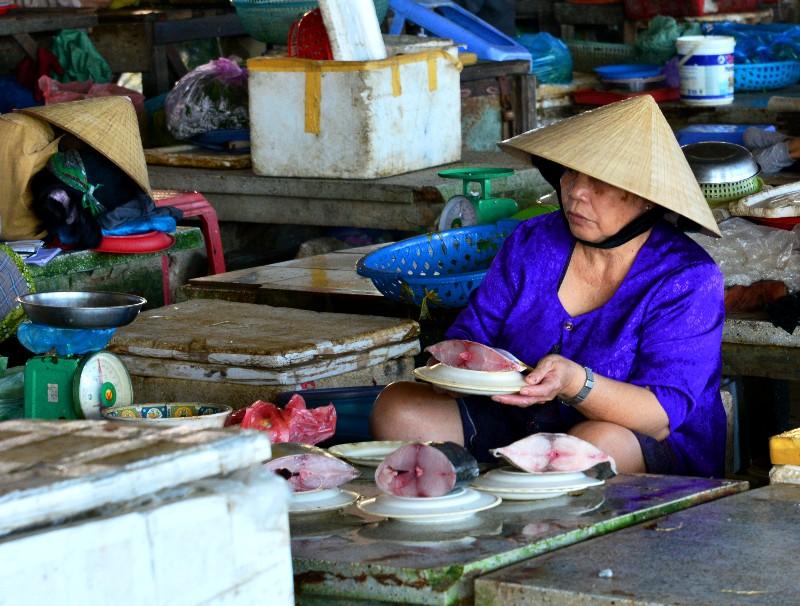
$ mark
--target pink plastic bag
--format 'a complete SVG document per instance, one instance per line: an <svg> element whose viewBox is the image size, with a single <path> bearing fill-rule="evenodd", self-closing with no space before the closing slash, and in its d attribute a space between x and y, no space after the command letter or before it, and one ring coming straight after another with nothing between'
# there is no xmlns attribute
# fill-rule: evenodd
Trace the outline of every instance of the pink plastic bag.
<svg viewBox="0 0 800 606"><path fill-rule="evenodd" d="M273 443L293 442L297 443L316 444L333 436L336 428L336 411L333 404L308 409L302 396L294 394L283 410L270 402L258 401L245 409L234 414L228 424L233 425L240 421L242 429L254 429L267 432Z"/></svg>
<svg viewBox="0 0 800 606"><path fill-rule="evenodd" d="M45 105L107 96L127 96L132 102L136 111L140 126L144 124L146 114L144 105L145 99L144 95L135 91L112 83L104 84L96 84L90 81L62 83L43 74L38 81L38 85L44 97Z"/></svg>

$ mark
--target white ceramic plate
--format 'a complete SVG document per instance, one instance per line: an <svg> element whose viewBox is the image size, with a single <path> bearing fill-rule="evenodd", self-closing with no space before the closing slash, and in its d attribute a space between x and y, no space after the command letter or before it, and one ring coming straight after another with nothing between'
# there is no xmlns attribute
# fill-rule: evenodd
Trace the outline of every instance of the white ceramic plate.
<svg viewBox="0 0 800 606"><path fill-rule="evenodd" d="M460 521L468 518L478 512L486 510L499 505L501 501L500 497L468 488L461 487L441 497L425 498L405 498L385 494L359 502L356 507L370 515L417 523L446 523Z"/></svg>
<svg viewBox="0 0 800 606"><path fill-rule="evenodd" d="M337 488L329 489L293 493L289 505L289 513L294 514L298 514L319 513L341 509L357 501L359 494Z"/></svg>
<svg viewBox="0 0 800 606"><path fill-rule="evenodd" d="M409 443L404 441L371 441L364 442L341 444L329 447L328 451L335 456L343 458L353 463L365 466L377 467L387 455Z"/></svg>
<svg viewBox="0 0 800 606"><path fill-rule="evenodd" d="M529 500L559 496L591 487L604 484L604 480L588 477L583 472L571 473L558 473L551 476L543 474L529 474L509 468L501 468L489 472L473 481L472 486L477 489L511 500Z"/></svg>
<svg viewBox="0 0 800 606"><path fill-rule="evenodd" d="M493 372L475 371L456 368L439 363L414 369L414 375L419 379L433 384L444 389L458 393L473 395L501 395L518 393L525 384L523 375L516 371L505 371Z"/></svg>

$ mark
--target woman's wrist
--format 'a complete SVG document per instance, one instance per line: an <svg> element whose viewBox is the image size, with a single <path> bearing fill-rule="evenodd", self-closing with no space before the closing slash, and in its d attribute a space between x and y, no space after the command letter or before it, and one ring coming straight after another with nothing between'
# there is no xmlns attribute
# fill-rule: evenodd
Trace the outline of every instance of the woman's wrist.
<svg viewBox="0 0 800 606"><path fill-rule="evenodd" d="M586 380L586 372L583 366L573 363L569 381L565 389L558 394L558 398L564 400L571 400L577 397L577 396L583 388Z"/></svg>

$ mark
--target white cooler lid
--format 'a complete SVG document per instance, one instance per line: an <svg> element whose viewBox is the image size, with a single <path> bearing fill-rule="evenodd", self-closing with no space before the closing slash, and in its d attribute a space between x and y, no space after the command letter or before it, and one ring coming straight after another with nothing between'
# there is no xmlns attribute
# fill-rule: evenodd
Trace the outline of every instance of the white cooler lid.
<svg viewBox="0 0 800 606"><path fill-rule="evenodd" d="M57 522L90 510L152 494L163 489L253 466L271 458L269 438L261 432L243 432L236 430L198 430L192 427L154 428L124 425L105 421L52 421L17 420L0 423L0 536L31 526Z"/></svg>

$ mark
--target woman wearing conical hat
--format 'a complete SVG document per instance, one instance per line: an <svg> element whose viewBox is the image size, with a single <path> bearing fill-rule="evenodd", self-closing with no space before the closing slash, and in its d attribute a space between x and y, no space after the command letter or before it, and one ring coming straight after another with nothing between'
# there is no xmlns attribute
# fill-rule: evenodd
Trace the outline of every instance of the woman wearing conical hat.
<svg viewBox="0 0 800 606"><path fill-rule="evenodd" d="M724 471L726 421L719 391L724 314L722 273L707 253L681 230L689 226L719 235L716 223L679 146L656 103L647 95L603 107L501 143L503 150L530 159L560 194L562 212L536 217L521 223L505 242L482 283L446 335L447 339L466 339L505 349L533 367L518 394L488 398L436 392L427 384L395 383L382 392L373 410L371 425L375 439L446 440L462 443L480 460L490 460L488 449L501 447L536 432L565 432L586 440L614 457L620 471L721 477Z"/></svg>

